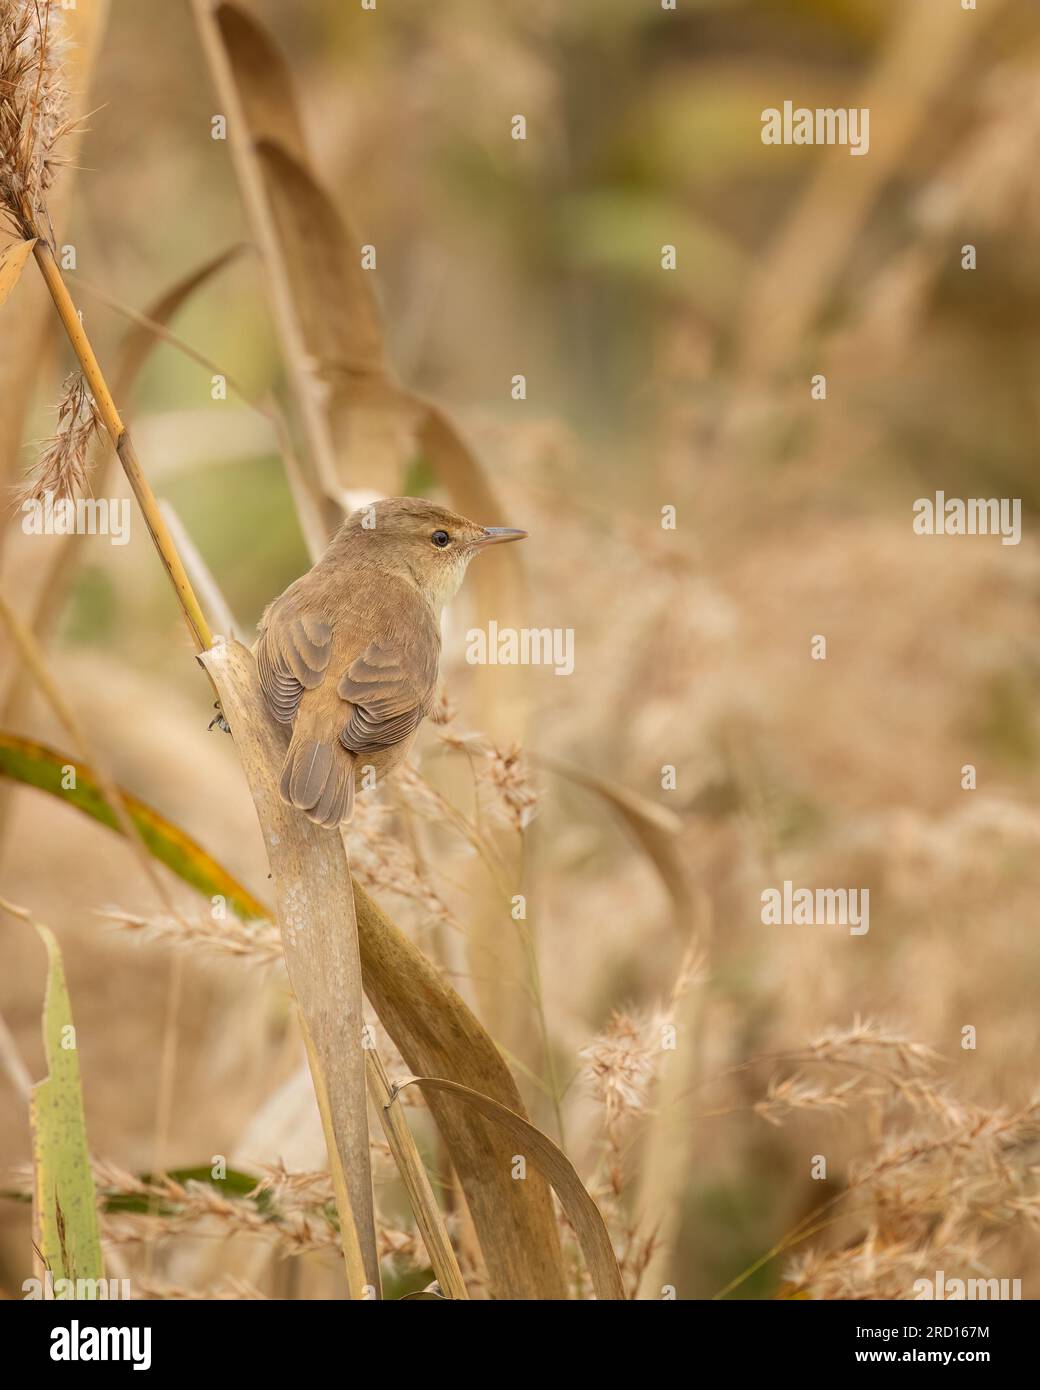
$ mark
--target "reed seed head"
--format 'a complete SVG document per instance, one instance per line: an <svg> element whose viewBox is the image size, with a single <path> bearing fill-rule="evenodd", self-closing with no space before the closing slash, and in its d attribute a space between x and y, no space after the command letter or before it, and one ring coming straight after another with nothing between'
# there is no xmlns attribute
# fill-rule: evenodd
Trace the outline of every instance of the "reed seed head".
<svg viewBox="0 0 1040 1390"><path fill-rule="evenodd" d="M52 501L77 498L87 491L90 444L101 423L96 406L82 374L75 372L66 377L57 409L57 428L54 434L44 441L41 453L34 468L28 476L19 501L42 502L49 494Z"/></svg>
<svg viewBox="0 0 1040 1390"><path fill-rule="evenodd" d="M46 194L53 181L55 168L61 162L56 152L62 138L75 123L68 116L68 95L62 68L62 29L60 7L54 0L7 0L0 15L0 212L24 237L39 235L42 227L50 227L46 212Z"/></svg>

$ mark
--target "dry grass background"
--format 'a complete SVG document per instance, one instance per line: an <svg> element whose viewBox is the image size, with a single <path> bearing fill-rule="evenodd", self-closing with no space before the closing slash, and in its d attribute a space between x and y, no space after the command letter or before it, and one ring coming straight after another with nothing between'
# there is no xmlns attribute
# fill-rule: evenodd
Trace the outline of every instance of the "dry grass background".
<svg viewBox="0 0 1040 1390"><path fill-rule="evenodd" d="M669 16L630 1L381 6L377 17L321 0L249 5L280 39L295 77L316 167L360 241L375 243L388 355L409 387L452 408L511 522L528 528L525 624L575 629L575 674L465 666L466 597L453 615L441 673L453 716L424 730L418 760L423 781L405 781L349 835L354 871L467 998L510 1059L533 1120L564 1145L607 1216L630 1292L707 1298L747 1273L728 1296L909 1297L920 1275L1011 1276L1036 1296L1036 1007L1038 564L1035 522L1036 196L1040 22L1024 0L969 13L938 3L701 3ZM257 1231L255 1205L181 1193L175 1225L124 1213L106 1226L113 1261L158 1293L341 1295L318 1119L280 966L218 956L200 934L185 952L96 915L109 906L151 921L164 911L131 851L111 834L40 793L6 788L0 890L54 926L66 955L93 1146L112 1190L130 1190L152 1166L171 972L183 970L165 1164L192 1167L223 1153L279 1191L280 1229ZM77 246L72 286L103 356L114 356L126 324L79 283L141 309L188 271L248 234L188 7L114 1L89 92L90 117L59 241ZM211 704L141 525L125 549L86 537L42 624L53 672L119 782L157 806L263 898L267 864L231 741L205 731ZM265 602L307 564L270 428L238 402L211 402L208 373L167 344L155 351L126 407L148 475L179 512L247 635ZM254 256L245 253L188 300L173 328L258 398L287 390ZM24 283L1 312L0 382L34 365L29 418L2 422L3 464L13 485L32 455L11 442L44 437L69 361L56 336L27 354L36 286ZM871 155L762 147L758 111L776 103L858 105L872 104ZM760 890L786 879L871 889L870 935L760 925ZM1023 543L914 537L910 503L939 487L954 495L1023 497ZM0 1009L32 1074L40 1074L41 951L30 933L3 924ZM431 1277L381 1137L372 1143L382 1254L399 1292ZM472 1238L420 1100L406 1097L467 1276L483 1291ZM29 615L54 545L8 526L2 587ZM474 846L475 826L491 835L529 900L530 943L501 909ZM674 812L679 826L637 836L605 795L559 772L560 762ZM14 1294L28 1272L25 1210L1 1209L0 1284ZM0 1084L0 1165L25 1164L29 1137L21 1097ZM43 705L22 696L7 725L59 747L67 741ZM397 486L436 487L420 459ZM806 381L826 370L828 402L810 403ZM179 910L197 918L201 900L170 882ZM677 273L658 270L663 242L680 247ZM963 242L979 245L979 271L958 269ZM513 113L528 115L527 143L507 139ZM513 373L528 374L528 401L509 400ZM828 661L809 660L812 634L828 635ZM828 1156L828 1182L809 1180L814 1154ZM674 1054L658 1045L666 1021L679 1028ZM960 790L966 762L978 766L979 790ZM664 504L678 507L678 530L659 529ZM677 767L677 790L660 790L663 763ZM756 1268L792 1231L806 1238Z"/></svg>

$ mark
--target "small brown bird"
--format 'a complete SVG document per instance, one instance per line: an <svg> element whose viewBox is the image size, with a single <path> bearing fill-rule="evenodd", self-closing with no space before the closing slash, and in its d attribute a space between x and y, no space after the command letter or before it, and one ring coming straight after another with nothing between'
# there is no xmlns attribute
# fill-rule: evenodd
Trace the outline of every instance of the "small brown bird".
<svg viewBox="0 0 1040 1390"><path fill-rule="evenodd" d="M333 827L352 818L356 766L372 768L378 781L405 759L419 724L433 702L441 645L441 608L456 594L471 559L489 545L524 538L524 530L481 526L423 499L400 497L381 500L350 514L319 561L264 610L255 649L262 688L273 716L294 729L281 776L281 796L319 825Z"/></svg>

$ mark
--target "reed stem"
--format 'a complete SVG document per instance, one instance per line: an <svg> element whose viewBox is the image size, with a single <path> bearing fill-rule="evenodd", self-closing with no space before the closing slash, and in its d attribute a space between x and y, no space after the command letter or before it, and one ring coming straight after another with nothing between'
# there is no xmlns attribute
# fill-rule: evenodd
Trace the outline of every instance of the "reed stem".
<svg viewBox="0 0 1040 1390"><path fill-rule="evenodd" d="M50 247L42 237L37 237L33 253L94 399L98 412L115 449L190 629L197 651L204 652L213 645L213 637L150 485L141 468L130 434L122 420L99 363Z"/></svg>

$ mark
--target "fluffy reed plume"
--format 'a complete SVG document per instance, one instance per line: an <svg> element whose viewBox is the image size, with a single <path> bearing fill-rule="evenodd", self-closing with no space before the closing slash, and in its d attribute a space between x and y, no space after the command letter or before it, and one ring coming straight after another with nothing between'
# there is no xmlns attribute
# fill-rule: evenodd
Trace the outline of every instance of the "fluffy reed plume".
<svg viewBox="0 0 1040 1390"><path fill-rule="evenodd" d="M659 1230L641 1228L638 1204L628 1200L627 1191L631 1174L631 1149L641 1137L638 1123L653 1113L665 1058L675 1044L674 1021L690 988L703 982L707 962L699 946L691 946L685 953L669 995L653 1009L642 1013L614 1011L606 1028L581 1051L584 1081L601 1108L605 1141L599 1170L589 1183L607 1223L628 1297L637 1298L643 1276L659 1247ZM581 1295L588 1291L583 1281L579 1279Z"/></svg>
<svg viewBox="0 0 1040 1390"><path fill-rule="evenodd" d="M188 1184L191 1191L174 1206L154 1215L149 1212L114 1212L102 1216L102 1239L106 1244L122 1246L148 1243L178 1235L196 1235L217 1230L223 1238L241 1234L266 1241L281 1258L325 1251L335 1254L341 1243L334 1207L313 1211L298 1211L272 1218L246 1199L227 1199L203 1190L206 1185ZM377 1229L377 1252L380 1260L393 1259L404 1267L425 1268L428 1264L424 1246L416 1231L403 1230L382 1222Z"/></svg>
<svg viewBox="0 0 1040 1390"><path fill-rule="evenodd" d="M914 1298L913 1287L917 1278L934 1276L939 1253L932 1247L920 1247L908 1242L883 1243L873 1231L862 1242L838 1251L827 1252L810 1251L792 1260L788 1267L788 1283L785 1292L809 1295L814 1299L873 1300L905 1300ZM968 1267L977 1257L977 1251L970 1247L955 1249L947 1245L940 1257L948 1265L955 1259Z"/></svg>
<svg viewBox="0 0 1040 1390"><path fill-rule="evenodd" d="M289 1209L303 1205L328 1205L334 1201L334 1195L331 1177L326 1171L290 1171L282 1163L263 1165L262 1174L252 1195L257 1196L264 1194L269 1196L274 1206L280 1209Z"/></svg>
<svg viewBox="0 0 1040 1390"><path fill-rule="evenodd" d="M1005 1273L1017 1239L1040 1230L1040 1096L1013 1111L968 1105L951 1097L932 1077L937 1056L931 1049L873 1023L857 1021L849 1030L828 1032L786 1059L854 1073L845 1079L811 1084L800 1075L770 1081L767 1097L752 1108L777 1126L799 1111L848 1111L854 1103L869 1102L872 1132L881 1134L872 1151L852 1161L846 1186L786 1236L780 1248L788 1249L816 1231L831 1230L839 1220L855 1222L853 1238L832 1249L825 1234L817 1246L801 1253L788 1264L788 1291L818 1299L914 1299L914 1281L943 1269L948 1277L993 1277L993 1271L982 1257L999 1246Z"/></svg>
<svg viewBox="0 0 1040 1390"><path fill-rule="evenodd" d="M397 770L395 789L405 800L410 810L423 819L436 825L452 827L463 841L470 845L495 872L501 872L497 851L478 827L445 796L429 783L411 762L406 762Z"/></svg>
<svg viewBox="0 0 1040 1390"><path fill-rule="evenodd" d="M809 1043L803 1055L814 1061L893 1072L894 1067L903 1077L920 1076L930 1073L941 1058L933 1049L877 1022L861 1019L857 1016L849 1029L829 1029Z"/></svg>
<svg viewBox="0 0 1040 1390"><path fill-rule="evenodd" d="M603 1110L605 1131L612 1148L620 1148L620 1131L627 1120L645 1112L660 1047L660 1038L654 1036L653 1021L614 1011L606 1028L579 1053L585 1062L585 1077Z"/></svg>
<svg viewBox="0 0 1040 1390"><path fill-rule="evenodd" d="M768 1084L766 1096L751 1107L756 1114L777 1126L797 1111L846 1110L851 1102L898 1097L913 1108L935 1106L942 1103L930 1077L939 1058L932 1049L878 1023L857 1018L849 1029L825 1031L804 1048L755 1060L800 1065L817 1065L829 1070L852 1071L853 1075L840 1080L809 1081L799 1071L787 1076L773 1075Z"/></svg>
<svg viewBox="0 0 1040 1390"><path fill-rule="evenodd" d="M446 705L437 721L441 726L438 736L447 747L468 757L476 780L479 810L489 812L494 818L520 832L526 829L536 814L541 794L533 783L529 766L520 745L516 742L504 748L479 733L458 733L447 727L455 715Z"/></svg>
<svg viewBox="0 0 1040 1390"><path fill-rule="evenodd" d="M57 425L55 433L44 441L37 463L26 479L19 501L43 502L48 495L54 500L74 499L87 491L89 452L90 446L101 425L100 417L83 375L74 371L64 380L61 398L56 409Z"/></svg>
<svg viewBox="0 0 1040 1390"><path fill-rule="evenodd" d="M200 1223L219 1227L222 1235L249 1235L262 1238L271 1243L280 1255L298 1255L321 1250L335 1251L340 1245L339 1231L329 1214L296 1213L287 1218L269 1218L247 1199L223 1198L204 1185L191 1183L182 1195L174 1191L161 1195L165 1208L154 1215L151 1211L110 1212L101 1216L102 1240L108 1245L148 1244L177 1235L198 1234Z"/></svg>
<svg viewBox="0 0 1040 1390"><path fill-rule="evenodd" d="M584 1062L584 1079L602 1108L605 1143L602 1162L606 1170L605 1181L595 1177L589 1184L607 1223L626 1287L632 1297L653 1251L653 1237L641 1241L623 1199L628 1177L625 1159L631 1124L646 1113L660 1057L660 1035L652 1019L614 1011L607 1027L579 1053ZM587 1296L588 1288L583 1276L579 1276L579 1296Z"/></svg>
<svg viewBox="0 0 1040 1390"><path fill-rule="evenodd" d="M101 1213L103 1239L110 1245L135 1245L181 1235L190 1236L218 1229L224 1236L243 1235L268 1241L280 1257L339 1249L340 1238L332 1180L328 1171L290 1171L280 1164L261 1165L257 1184L247 1195L224 1196L217 1185L195 1180L181 1181L169 1174L142 1178L107 1160L94 1160L93 1169L99 1197L108 1209ZM401 1229L393 1220L381 1219L378 1236L380 1259L392 1259L404 1269L424 1269L429 1266L425 1247L416 1229ZM259 1291L234 1293L235 1280L223 1280L210 1291L195 1293L162 1285L148 1286L135 1276L133 1286L150 1297L264 1297ZM29 1196L33 1187L31 1170L20 1167L4 1176L8 1190ZM481 1282L476 1268L467 1271L467 1281ZM386 1146L375 1142L373 1147L389 1156ZM140 1203L140 1209L126 1209L129 1203Z"/></svg>
<svg viewBox="0 0 1040 1390"><path fill-rule="evenodd" d="M584 1061L584 1079L602 1108L611 1191L619 1196L626 1180L622 1160L629 1122L648 1113L651 1094L665 1050L673 1044L670 1034L678 1007L690 987L702 979L705 963L699 948L693 947L684 956L669 997L651 1012L643 1014L614 1011L606 1028L578 1053Z"/></svg>
<svg viewBox="0 0 1040 1390"><path fill-rule="evenodd" d="M769 1083L766 1098L753 1106L754 1112L776 1126L780 1126L785 1118L796 1111L815 1110L846 1110L854 1091L856 1100L864 1097L863 1077L852 1077L835 1086L809 1082L799 1074L785 1078L772 1078Z"/></svg>
<svg viewBox="0 0 1040 1390"><path fill-rule="evenodd" d="M74 124L67 116L68 94L62 76L60 6L53 0L7 0L0 18L0 212L25 238L40 235L42 228L49 228L44 196L53 182L55 168L62 162L56 148Z"/></svg>
<svg viewBox="0 0 1040 1390"><path fill-rule="evenodd" d="M142 1199L150 1204L147 1210L108 1210L102 1214L102 1237L111 1244L131 1244L195 1232L200 1223L220 1229L225 1235L240 1234L263 1238L284 1255L339 1249L340 1237L331 1178L328 1173L290 1173L282 1169L267 1170L252 1192L243 1196L224 1196L216 1185L193 1180L182 1182L169 1175L142 1179L113 1164L98 1161L94 1166L99 1195L110 1204L115 1199ZM386 1254L399 1254L414 1245L418 1253L422 1243L410 1232L386 1231Z"/></svg>
<svg viewBox="0 0 1040 1390"><path fill-rule="evenodd" d="M854 1164L850 1186L855 1189L868 1189L879 1205L915 1220L984 1220L988 1225L1023 1221L1040 1230L1040 1096L1014 1111L965 1105L942 1095L929 1114L910 1131L886 1140L871 1159Z"/></svg>
<svg viewBox="0 0 1040 1390"><path fill-rule="evenodd" d="M214 1184L193 1180L182 1182L167 1174L156 1177L139 1177L109 1160L94 1160L92 1167L101 1208L103 1238L114 1244L130 1243L180 1233L207 1217L217 1219L230 1231L269 1235L288 1249L311 1249L339 1243L330 1223L334 1216L334 1207L327 1212L324 1197L278 1211L266 1210L255 1201L256 1191L246 1196L226 1197ZM20 1168L6 1175L5 1181L11 1192L32 1193L32 1171ZM139 1204L139 1209L125 1209L129 1203Z"/></svg>
<svg viewBox="0 0 1040 1390"><path fill-rule="evenodd" d="M362 798L357 804L349 833L349 846L354 874L367 890L380 897L393 896L414 905L425 925L441 922L453 926L458 925L434 878L435 868L424 861L386 824L392 812L386 807Z"/></svg>
<svg viewBox="0 0 1040 1390"><path fill-rule="evenodd" d="M914 1280L943 1270L947 1279L972 1278L1013 1277L1026 1248L1040 1229L1040 1100L1035 1099L1014 1112L965 1106L945 1098L911 1128L885 1139L872 1157L853 1164L848 1187L840 1199L858 1223L860 1234L840 1249L812 1249L790 1262L787 1275L793 1288L814 1298L914 1299Z"/></svg>
<svg viewBox="0 0 1040 1390"><path fill-rule="evenodd" d="M284 961L278 930L273 923L262 921L242 921L231 916L219 921L210 916L182 914L178 917L133 913L114 907L99 910L97 915L117 926L140 935L148 941L158 941L195 953L200 950L219 956L229 956L264 966L278 965Z"/></svg>
<svg viewBox="0 0 1040 1390"><path fill-rule="evenodd" d="M490 794L492 807L501 819L517 831L523 831L532 821L537 811L540 795L532 784L529 770L519 745L515 743L504 749L490 744L484 755L484 761L478 765L478 781Z"/></svg>

